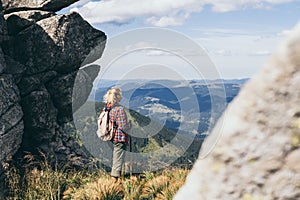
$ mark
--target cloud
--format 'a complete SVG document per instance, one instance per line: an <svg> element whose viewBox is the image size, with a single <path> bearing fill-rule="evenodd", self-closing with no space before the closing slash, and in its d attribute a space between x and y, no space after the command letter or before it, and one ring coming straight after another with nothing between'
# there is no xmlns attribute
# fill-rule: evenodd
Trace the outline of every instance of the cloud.
<svg viewBox="0 0 300 200"><path fill-rule="evenodd" d="M284 30L280 32L276 35L278 36L281 37L287 37L290 33L291 35L292 30Z"/></svg>
<svg viewBox="0 0 300 200"><path fill-rule="evenodd" d="M82 0L72 6L70 10L78 12L87 20L91 23L114 23L121 24L137 18L141 18L148 24L160 27L173 26L178 26L183 24L189 17L192 12L201 12L204 6L209 5L214 12L227 12L241 9L256 8L263 8L268 9L272 5L294 1L292 0L234 0L169 0L112 0L92 1Z"/></svg>
<svg viewBox="0 0 300 200"><path fill-rule="evenodd" d="M146 55L149 56L173 56L174 54L164 51L160 50L150 50L146 52Z"/></svg>
<svg viewBox="0 0 300 200"><path fill-rule="evenodd" d="M271 52L267 51L255 51L257 52L253 52L249 55L254 56L270 56L271 54Z"/></svg>
<svg viewBox="0 0 300 200"><path fill-rule="evenodd" d="M126 52L138 49L146 49L155 47L159 46L155 43L148 42L144 41L140 41L142 42L139 42L129 45L126 46L125 49Z"/></svg>
<svg viewBox="0 0 300 200"><path fill-rule="evenodd" d="M167 16L159 17L151 17L146 19L146 23L147 22L152 25L159 27L174 26L178 26L182 25L185 21L185 20L189 18L189 14L187 13L186 13L182 15Z"/></svg>
<svg viewBox="0 0 300 200"><path fill-rule="evenodd" d="M270 5L285 3L296 1L298 0L254 0L256 1L250 0L212 0L207 3L212 5L212 10L215 12L226 12L238 10L244 10L249 8L260 9L270 9L273 7Z"/></svg>
<svg viewBox="0 0 300 200"><path fill-rule="evenodd" d="M225 56L232 56L233 55L231 51L227 49L228 50L222 49L220 50L216 50L218 51L214 52L216 55Z"/></svg>
<svg viewBox="0 0 300 200"><path fill-rule="evenodd" d="M153 25L160 26L168 26L181 25L188 17L190 12L200 11L202 3L194 0L177 1L171 0L103 0L99 2L90 2L79 8L77 7L72 9L72 10L80 13L87 20L92 23L105 23L109 22L120 23L124 23L130 20L135 18L142 17L146 18L146 22Z"/></svg>

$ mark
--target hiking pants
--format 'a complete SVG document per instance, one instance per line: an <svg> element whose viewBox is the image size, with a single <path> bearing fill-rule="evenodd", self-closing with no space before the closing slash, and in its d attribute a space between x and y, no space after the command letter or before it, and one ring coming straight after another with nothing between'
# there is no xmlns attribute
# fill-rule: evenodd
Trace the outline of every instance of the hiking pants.
<svg viewBox="0 0 300 200"><path fill-rule="evenodd" d="M111 176L116 177L120 177L121 175L122 166L124 162L125 153L126 147L126 143L120 142L114 142L113 149L113 158L112 167Z"/></svg>

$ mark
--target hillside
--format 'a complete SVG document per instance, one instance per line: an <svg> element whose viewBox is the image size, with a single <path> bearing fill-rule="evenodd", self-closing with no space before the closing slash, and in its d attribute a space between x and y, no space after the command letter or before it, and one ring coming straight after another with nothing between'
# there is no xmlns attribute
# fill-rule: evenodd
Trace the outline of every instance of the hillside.
<svg viewBox="0 0 300 200"><path fill-rule="evenodd" d="M127 150L126 159L125 157L127 163L133 163L133 173L140 173L144 171L155 170L161 169L171 165L191 167L197 156L202 143L202 141L194 138L189 135L185 135L175 132L153 120L131 109L125 109L129 120L131 121L132 127L128 134L130 135L131 141L131 149ZM110 168L111 155L112 151L111 144L108 142L104 142L97 138L96 133L96 119L103 107L103 103L86 102L75 114L74 122L77 129L78 140L83 144L88 152L93 156L99 159L99 161L104 168Z"/></svg>

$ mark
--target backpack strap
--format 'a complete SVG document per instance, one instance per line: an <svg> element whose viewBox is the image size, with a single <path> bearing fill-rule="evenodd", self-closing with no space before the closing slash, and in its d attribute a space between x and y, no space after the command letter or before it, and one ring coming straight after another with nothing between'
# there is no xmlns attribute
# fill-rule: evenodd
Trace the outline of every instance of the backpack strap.
<svg viewBox="0 0 300 200"><path fill-rule="evenodd" d="M110 117L110 111L115 108L116 113L117 112L117 108L118 104L117 104L113 106L109 103L107 104L106 104L104 109L106 110L104 111L108 111L108 115L106 116L108 116L107 121L108 124ZM113 125L115 129L117 129L117 125L115 121L113 121Z"/></svg>

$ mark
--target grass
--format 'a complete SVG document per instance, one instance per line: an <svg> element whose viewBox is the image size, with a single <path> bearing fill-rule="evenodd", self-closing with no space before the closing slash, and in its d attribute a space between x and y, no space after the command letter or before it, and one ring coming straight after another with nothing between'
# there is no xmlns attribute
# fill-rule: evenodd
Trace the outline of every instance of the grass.
<svg viewBox="0 0 300 200"><path fill-rule="evenodd" d="M9 189L7 199L20 199L29 200L33 199L66 200L74 199L109 200L116 200L120 199L129 200L163 199L165 200L172 199L184 182L189 170L179 169L174 168L170 169L166 169L158 172L146 172L137 176L123 177L117 182L113 181L107 173L100 169L88 170L76 170L66 166L62 167L50 166L45 155L42 155L42 160L38 162L32 154L25 157L26 162L23 166L19 167L7 162L5 166L6 183Z"/></svg>

